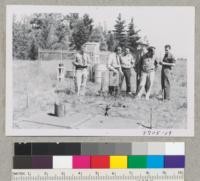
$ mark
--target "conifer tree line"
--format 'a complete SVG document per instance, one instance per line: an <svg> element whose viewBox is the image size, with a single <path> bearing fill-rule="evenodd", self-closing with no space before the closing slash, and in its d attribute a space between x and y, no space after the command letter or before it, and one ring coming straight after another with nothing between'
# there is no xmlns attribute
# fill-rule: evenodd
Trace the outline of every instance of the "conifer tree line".
<svg viewBox="0 0 200 181"><path fill-rule="evenodd" d="M87 13L81 16L77 13L71 13L67 15L63 15L58 13L39 13L24 17L19 20L15 15L13 18L13 55L14 59L27 60L38 60L38 49L59 50L78 50L84 43L89 42L100 42L100 51L113 51L118 46L125 47L129 47L132 53L136 52L139 43L137 42L142 38L138 35L140 30L136 30L133 18L127 25L120 13L115 21L114 29L109 31L105 30L102 25L94 26L94 21Z"/></svg>

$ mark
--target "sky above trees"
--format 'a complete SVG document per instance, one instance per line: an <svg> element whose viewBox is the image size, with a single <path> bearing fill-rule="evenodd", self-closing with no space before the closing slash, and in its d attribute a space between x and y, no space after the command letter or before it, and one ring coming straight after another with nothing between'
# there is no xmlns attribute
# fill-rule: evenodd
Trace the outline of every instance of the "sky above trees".
<svg viewBox="0 0 200 181"><path fill-rule="evenodd" d="M194 8L190 7L135 7L128 7L124 6L114 7L105 7L101 6L97 7L89 6L88 7L84 6L75 7L71 6L32 6L32 8L24 8L23 6L19 6L19 9L15 9L16 14L19 20L23 15L27 15L36 12L48 12L68 14L71 12L74 13L78 13L82 15L86 13L94 20L94 25L98 26L100 24L106 27L107 30L114 30L115 20L119 13L121 13L122 17L126 22L127 25L131 20L132 17L137 30L141 29L142 31L140 33L142 37L147 36L148 39L151 45L155 46L158 55L163 55L164 51L164 44L171 44L174 52L175 56L179 57L190 58L194 58L194 20L195 22L194 13Z"/></svg>

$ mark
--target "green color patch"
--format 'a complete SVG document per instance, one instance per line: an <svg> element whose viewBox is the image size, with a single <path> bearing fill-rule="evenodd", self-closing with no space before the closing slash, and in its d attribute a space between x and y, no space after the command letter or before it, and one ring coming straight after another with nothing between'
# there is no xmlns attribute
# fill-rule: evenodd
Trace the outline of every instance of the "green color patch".
<svg viewBox="0 0 200 181"><path fill-rule="evenodd" d="M147 156L141 155L132 155L128 156L128 168L147 168Z"/></svg>

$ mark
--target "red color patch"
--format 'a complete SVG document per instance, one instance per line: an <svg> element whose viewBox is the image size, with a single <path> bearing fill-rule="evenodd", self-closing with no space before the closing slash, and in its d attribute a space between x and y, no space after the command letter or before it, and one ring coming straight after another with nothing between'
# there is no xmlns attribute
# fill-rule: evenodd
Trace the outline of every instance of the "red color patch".
<svg viewBox="0 0 200 181"><path fill-rule="evenodd" d="M110 168L110 159L109 158L111 157L107 156L91 156L91 168Z"/></svg>

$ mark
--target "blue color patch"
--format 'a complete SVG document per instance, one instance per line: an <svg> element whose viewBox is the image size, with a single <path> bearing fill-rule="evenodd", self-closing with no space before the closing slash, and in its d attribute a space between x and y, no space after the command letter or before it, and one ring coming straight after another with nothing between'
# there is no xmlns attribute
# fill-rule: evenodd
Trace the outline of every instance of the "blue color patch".
<svg viewBox="0 0 200 181"><path fill-rule="evenodd" d="M149 155L151 156L147 156L147 168L164 168L164 156L160 155L151 155L153 156Z"/></svg>

